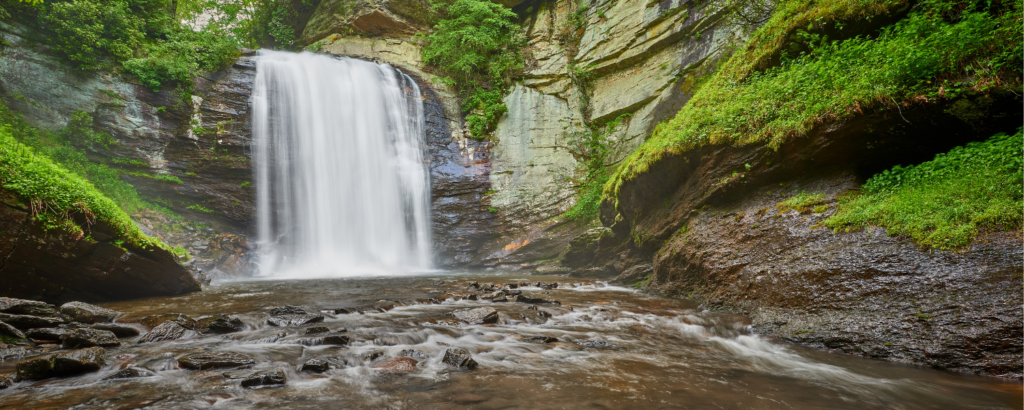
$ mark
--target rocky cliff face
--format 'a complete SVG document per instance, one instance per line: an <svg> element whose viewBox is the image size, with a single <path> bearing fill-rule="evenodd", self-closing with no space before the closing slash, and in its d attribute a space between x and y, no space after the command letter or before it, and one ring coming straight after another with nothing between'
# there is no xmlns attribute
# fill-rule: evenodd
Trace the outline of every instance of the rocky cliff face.
<svg viewBox="0 0 1024 410"><path fill-rule="evenodd" d="M0 263L0 294L10 297L25 298L59 304L70 301L104 301L186 293L200 290L200 284L185 267L178 264L174 255L163 249L139 249L127 244L120 244L113 230L101 222L91 226L87 236L65 232L58 229L45 230L42 222L33 219L28 209L8 191L0 189L0 253L3 257ZM88 226L83 218L80 225Z"/></svg>

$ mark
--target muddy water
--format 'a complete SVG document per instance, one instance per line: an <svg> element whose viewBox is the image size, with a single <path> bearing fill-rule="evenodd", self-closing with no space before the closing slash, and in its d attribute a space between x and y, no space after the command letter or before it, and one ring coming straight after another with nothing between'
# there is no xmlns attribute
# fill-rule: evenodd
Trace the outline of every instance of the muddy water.
<svg viewBox="0 0 1024 410"><path fill-rule="evenodd" d="M154 313L181 312L193 317L218 313L237 314L247 325L247 330L236 334L140 345L122 338L123 347L109 349L106 369L79 377L20 383L0 392L0 408L353 408L607 409L660 408L701 409L966 409L1022 409L1022 388L1019 382L968 376L804 349L751 334L745 317L702 311L692 302L654 297L589 281L574 281L583 285L566 290L571 280L510 273L463 273L415 277L233 282L216 283L197 294L103 304L129 314L118 321L129 322ZM297 305L310 311L371 305L383 299L410 303L382 313L328 315L323 325L335 330L345 328L352 341L351 346L305 346L295 341L307 326L282 328L265 325L270 307ZM482 283L559 282L564 286L551 290L528 288L523 292L561 301L561 306L544 305L535 310L524 304L446 300L439 304L411 302L464 291L465 284L474 280ZM257 358L255 369L236 371L195 371L179 369L175 357L200 351L240 352ZM371 367L375 362L413 348L423 353L414 373L403 375L383 375ZM449 313L459 308L492 306L502 313L501 325L461 326ZM243 389L235 377L264 369L283 369L289 379L284 387ZM453 371L439 362L447 345L468 349L480 366L473 371ZM349 363L322 374L298 373L296 367L310 358L337 357ZM100 380L128 362L157 371L156 377L109 381ZM554 343L535 343L526 339L537 335L558 338ZM0 362L0 372L12 371L14 362Z"/></svg>

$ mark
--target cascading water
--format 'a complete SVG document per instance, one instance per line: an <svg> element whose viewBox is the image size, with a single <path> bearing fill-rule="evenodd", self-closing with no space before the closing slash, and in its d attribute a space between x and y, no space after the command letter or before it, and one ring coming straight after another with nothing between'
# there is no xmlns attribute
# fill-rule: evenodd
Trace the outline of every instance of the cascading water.
<svg viewBox="0 0 1024 410"><path fill-rule="evenodd" d="M260 276L342 276L406 272L429 269L431 257L429 182L423 156L423 111L420 90L412 79L392 67L353 59L328 57L312 54L263 51L257 59L257 73L252 97L255 177L256 181Z"/></svg>

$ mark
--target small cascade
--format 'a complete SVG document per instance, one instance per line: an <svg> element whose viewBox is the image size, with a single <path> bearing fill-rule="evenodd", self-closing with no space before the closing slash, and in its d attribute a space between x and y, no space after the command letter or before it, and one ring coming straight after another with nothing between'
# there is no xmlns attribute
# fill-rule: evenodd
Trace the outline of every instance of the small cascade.
<svg viewBox="0 0 1024 410"><path fill-rule="evenodd" d="M259 258L259 275L279 277L314 277L392 274L430 269L431 263L429 182L424 153L423 105L419 88L411 78L392 67L349 58L334 58L315 54L260 51L252 100L253 111L254 169L256 182Z"/></svg>

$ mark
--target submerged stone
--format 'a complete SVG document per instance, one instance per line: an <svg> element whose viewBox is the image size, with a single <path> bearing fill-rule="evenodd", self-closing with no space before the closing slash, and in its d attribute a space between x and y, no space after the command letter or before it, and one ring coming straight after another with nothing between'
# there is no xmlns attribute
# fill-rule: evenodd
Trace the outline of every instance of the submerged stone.
<svg viewBox="0 0 1024 410"><path fill-rule="evenodd" d="M116 337L129 337L138 336L141 332L136 328L127 325L114 323L97 323L90 326L93 330L94 329L112 332Z"/></svg>
<svg viewBox="0 0 1024 410"><path fill-rule="evenodd" d="M60 307L61 314L69 316L73 321L90 324L104 322L111 322L122 313L83 302L68 302Z"/></svg>
<svg viewBox="0 0 1024 410"><path fill-rule="evenodd" d="M376 363L371 367L378 370L382 373L387 374L406 374L416 371L417 367L417 360L407 357L394 357L382 360Z"/></svg>
<svg viewBox="0 0 1024 410"><path fill-rule="evenodd" d="M152 377L156 375L156 373L150 370L134 366L130 366L121 369L118 371L104 378L103 380L129 379L134 378Z"/></svg>
<svg viewBox="0 0 1024 410"><path fill-rule="evenodd" d="M178 359L179 365L183 368L194 370L204 370L216 368L247 368L255 365L255 360L251 357L244 354L229 352L217 352L215 353L201 353L188 355Z"/></svg>
<svg viewBox="0 0 1024 410"><path fill-rule="evenodd" d="M179 313L167 313L165 314L155 315L146 317L141 320L140 323L152 329L157 327L160 325L169 321L176 323L182 327L189 330L196 330L196 321L186 315Z"/></svg>
<svg viewBox="0 0 1024 410"><path fill-rule="evenodd" d="M120 343L114 333L109 331L85 328L83 329L75 329L67 332L60 336L61 344L66 348L91 347L95 346L112 347L120 346Z"/></svg>
<svg viewBox="0 0 1024 410"><path fill-rule="evenodd" d="M318 314L285 314L287 315L273 316L267 320L267 324L269 325L281 327L302 325L323 322L325 316Z"/></svg>

